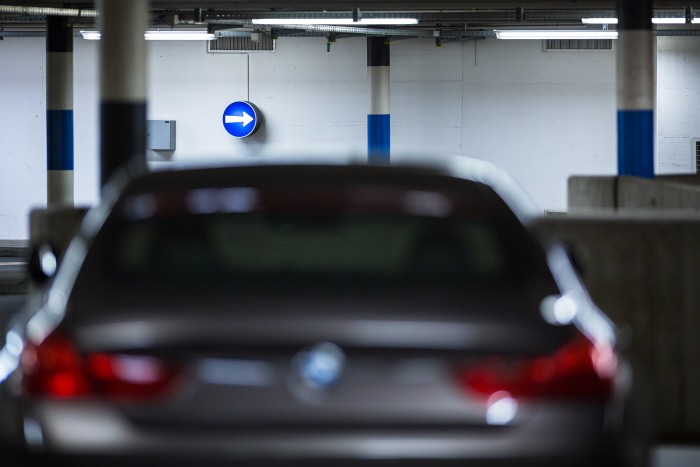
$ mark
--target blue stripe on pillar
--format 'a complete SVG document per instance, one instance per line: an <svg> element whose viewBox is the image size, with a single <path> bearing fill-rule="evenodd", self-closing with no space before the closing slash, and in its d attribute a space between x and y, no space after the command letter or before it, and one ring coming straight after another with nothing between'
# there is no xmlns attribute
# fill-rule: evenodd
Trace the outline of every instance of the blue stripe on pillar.
<svg viewBox="0 0 700 467"><path fill-rule="evenodd" d="M73 110L47 110L47 166L48 170L74 170L74 164Z"/></svg>
<svg viewBox="0 0 700 467"><path fill-rule="evenodd" d="M619 110L618 115L618 175L629 175L650 178L654 178L654 110Z"/></svg>
<svg viewBox="0 0 700 467"><path fill-rule="evenodd" d="M390 163L390 114L380 114L378 115L368 114L368 161L371 163Z"/></svg>

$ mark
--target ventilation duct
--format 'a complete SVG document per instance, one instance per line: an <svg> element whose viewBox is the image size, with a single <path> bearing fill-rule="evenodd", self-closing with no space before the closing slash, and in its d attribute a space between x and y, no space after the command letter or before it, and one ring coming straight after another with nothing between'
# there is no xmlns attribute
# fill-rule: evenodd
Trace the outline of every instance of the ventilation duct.
<svg viewBox="0 0 700 467"><path fill-rule="evenodd" d="M609 39L549 39L543 41L543 49L545 52L556 51L613 51L613 40Z"/></svg>
<svg viewBox="0 0 700 467"><path fill-rule="evenodd" d="M237 53L260 52L274 52L275 48L275 39L268 35L259 33L252 33L248 36L220 37L207 43L207 51L210 53Z"/></svg>

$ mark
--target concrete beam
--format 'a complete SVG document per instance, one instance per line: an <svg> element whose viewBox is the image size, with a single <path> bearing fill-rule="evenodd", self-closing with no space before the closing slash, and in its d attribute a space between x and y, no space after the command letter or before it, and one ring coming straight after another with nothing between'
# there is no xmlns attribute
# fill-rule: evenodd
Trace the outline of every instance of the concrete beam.
<svg viewBox="0 0 700 467"><path fill-rule="evenodd" d="M568 212L573 213L586 212L592 209L615 209L617 206L617 177L613 176L571 176L568 181Z"/></svg>
<svg viewBox="0 0 700 467"><path fill-rule="evenodd" d="M652 180L638 177L620 176L573 176L568 179L568 212L574 214L594 213L603 210L650 209L664 209L700 212L700 176L660 176Z"/></svg>

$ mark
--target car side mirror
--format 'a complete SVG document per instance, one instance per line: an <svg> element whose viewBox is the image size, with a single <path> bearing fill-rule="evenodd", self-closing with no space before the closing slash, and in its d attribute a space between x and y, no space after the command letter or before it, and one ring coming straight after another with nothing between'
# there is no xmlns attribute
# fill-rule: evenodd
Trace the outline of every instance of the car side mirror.
<svg viewBox="0 0 700 467"><path fill-rule="evenodd" d="M54 248L49 243L42 243L32 247L27 267L30 278L37 284L42 284L46 282L54 276L58 268L58 257Z"/></svg>

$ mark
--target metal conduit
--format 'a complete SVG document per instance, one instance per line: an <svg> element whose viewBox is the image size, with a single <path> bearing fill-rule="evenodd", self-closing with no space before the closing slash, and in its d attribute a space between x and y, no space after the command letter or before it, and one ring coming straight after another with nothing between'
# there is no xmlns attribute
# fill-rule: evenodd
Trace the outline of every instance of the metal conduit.
<svg viewBox="0 0 700 467"><path fill-rule="evenodd" d="M79 17L91 17L93 18L98 16L97 10L92 10L68 8L38 7L10 6L6 5L0 5L0 14L38 15L41 16L56 16Z"/></svg>
<svg viewBox="0 0 700 467"><path fill-rule="evenodd" d="M396 36L433 37L433 31L401 29L391 29L371 28L347 26L319 25L303 25L273 25L272 29L280 30L285 29L311 31L313 32L324 33L356 34L368 36L385 36L389 35ZM230 19L209 19L207 22L214 25L234 25L242 27L247 27L260 28L260 25L254 25L251 21Z"/></svg>
<svg viewBox="0 0 700 467"><path fill-rule="evenodd" d="M490 37L495 37L495 33L489 29L484 31L466 31L457 33L453 32L441 32L439 37L448 41L466 39L480 39ZM682 36L700 36L700 29L668 29L654 31L654 35L659 37L666 36L673 36L677 37ZM0 31L0 37L13 38L39 38L47 36L45 31ZM322 37L323 33L311 31L300 31L297 33L291 33L279 35L283 37ZM223 30L219 30L214 33L219 37L248 37L251 32L236 32ZM432 30L425 34L413 34L405 37L434 37ZM393 36L393 31L389 30L384 30L382 36ZM76 31L72 35L77 38L82 37L80 33ZM336 38L341 39L348 36L341 35ZM361 33L354 33L353 36Z"/></svg>
<svg viewBox="0 0 700 467"><path fill-rule="evenodd" d="M324 34L334 33L339 34L347 34L367 36L378 36L382 37L389 36L422 37L435 37L459 39L464 38L479 38L496 36L494 32L489 30L485 31L479 31L475 30L467 31L447 31L431 30L409 29L390 29L344 26L322 25L274 25L269 28L276 30L299 30ZM261 29L259 25L254 25L250 21L231 19L212 19L206 21L210 24L215 25L229 25L241 27Z"/></svg>

